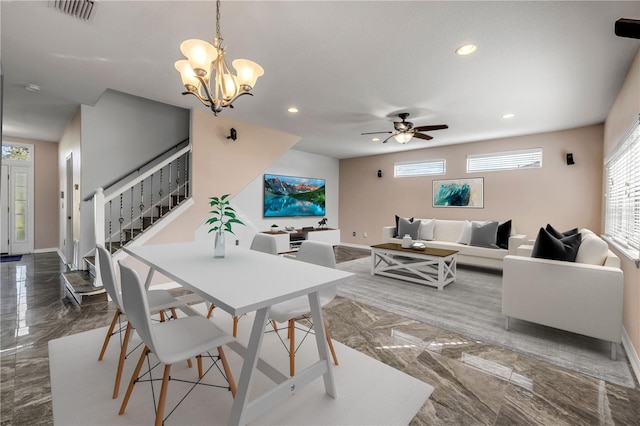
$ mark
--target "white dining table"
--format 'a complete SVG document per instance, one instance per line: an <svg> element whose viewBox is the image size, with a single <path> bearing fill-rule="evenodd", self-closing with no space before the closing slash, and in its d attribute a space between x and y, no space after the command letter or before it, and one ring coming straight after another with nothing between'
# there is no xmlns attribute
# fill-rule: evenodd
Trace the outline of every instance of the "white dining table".
<svg viewBox="0 0 640 426"><path fill-rule="evenodd" d="M347 272L234 246L227 247L225 258L213 258L213 244L210 240L197 242L178 243L125 247L124 251L150 267L145 284L149 286L155 271L162 274L234 316L256 312L247 347L233 341L229 346L244 358L235 396L228 423L232 425L242 425L247 424L295 394L297 390L322 376L326 394L333 398L337 397L324 326L314 327L319 360L291 378L259 358L265 326L269 318L270 307L275 304L301 296L308 295L314 324L323 324L322 312L318 292L327 287L344 283L352 278L353 274ZM250 398L255 371L260 371L276 383L274 388L261 395Z"/></svg>

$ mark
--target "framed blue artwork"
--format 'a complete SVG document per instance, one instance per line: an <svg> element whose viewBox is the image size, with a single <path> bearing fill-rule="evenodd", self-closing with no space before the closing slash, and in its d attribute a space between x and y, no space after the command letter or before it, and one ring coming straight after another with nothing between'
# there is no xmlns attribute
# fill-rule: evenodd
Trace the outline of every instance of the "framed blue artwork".
<svg viewBox="0 0 640 426"><path fill-rule="evenodd" d="M463 178L465 179L433 180L433 207L453 207L480 208L484 208L483 187L483 178Z"/></svg>

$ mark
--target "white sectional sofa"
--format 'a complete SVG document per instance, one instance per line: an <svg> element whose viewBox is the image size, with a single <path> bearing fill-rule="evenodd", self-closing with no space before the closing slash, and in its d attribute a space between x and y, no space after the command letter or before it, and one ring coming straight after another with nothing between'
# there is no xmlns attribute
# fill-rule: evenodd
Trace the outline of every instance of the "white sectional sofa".
<svg viewBox="0 0 640 426"><path fill-rule="evenodd" d="M616 350L615 343L621 343L623 298L623 274L620 268L620 260L608 247L607 243L587 229L581 229L582 241L577 253L576 262L543 259L531 257L533 245L523 245L518 248L515 255L509 255L504 258L503 271L502 314L506 316L505 327L509 330L509 318L512 317L604 340L611 342L611 358L615 360Z"/></svg>
<svg viewBox="0 0 640 426"><path fill-rule="evenodd" d="M457 263L469 265L502 269L503 259L509 254L515 255L517 247L527 242L526 235L519 235L515 233L515 228L512 223L508 245L508 249L481 247L464 244L458 242L466 223L468 227L470 222L463 220L449 220L435 219L432 230L432 239L426 238L431 236L431 232L426 232L421 226L420 231L421 238L416 240L424 243L428 247L455 250L459 252L457 256ZM396 226L389 226L382 229L382 243L402 243L402 234L395 237L396 233ZM423 225L434 219L417 219L415 220L420 220Z"/></svg>

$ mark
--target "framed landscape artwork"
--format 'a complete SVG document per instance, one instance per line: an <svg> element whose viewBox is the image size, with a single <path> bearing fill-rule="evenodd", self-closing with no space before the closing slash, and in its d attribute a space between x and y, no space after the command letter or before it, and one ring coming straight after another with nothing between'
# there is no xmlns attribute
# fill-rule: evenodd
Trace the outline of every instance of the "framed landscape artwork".
<svg viewBox="0 0 640 426"><path fill-rule="evenodd" d="M264 202L263 217L270 217L324 216L326 214L325 205L325 179L287 176L270 174L264 174Z"/></svg>
<svg viewBox="0 0 640 426"><path fill-rule="evenodd" d="M436 180L433 181L433 207L455 207L480 208L484 208L483 189L483 178L464 178L466 179Z"/></svg>

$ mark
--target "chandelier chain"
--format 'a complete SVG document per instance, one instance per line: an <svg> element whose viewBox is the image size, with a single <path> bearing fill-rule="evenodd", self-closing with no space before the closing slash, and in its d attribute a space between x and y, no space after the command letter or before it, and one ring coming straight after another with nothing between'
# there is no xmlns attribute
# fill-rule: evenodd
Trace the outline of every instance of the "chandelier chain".
<svg viewBox="0 0 640 426"><path fill-rule="evenodd" d="M216 5L216 37L219 39L221 39L220 23L220 0L217 0Z"/></svg>

